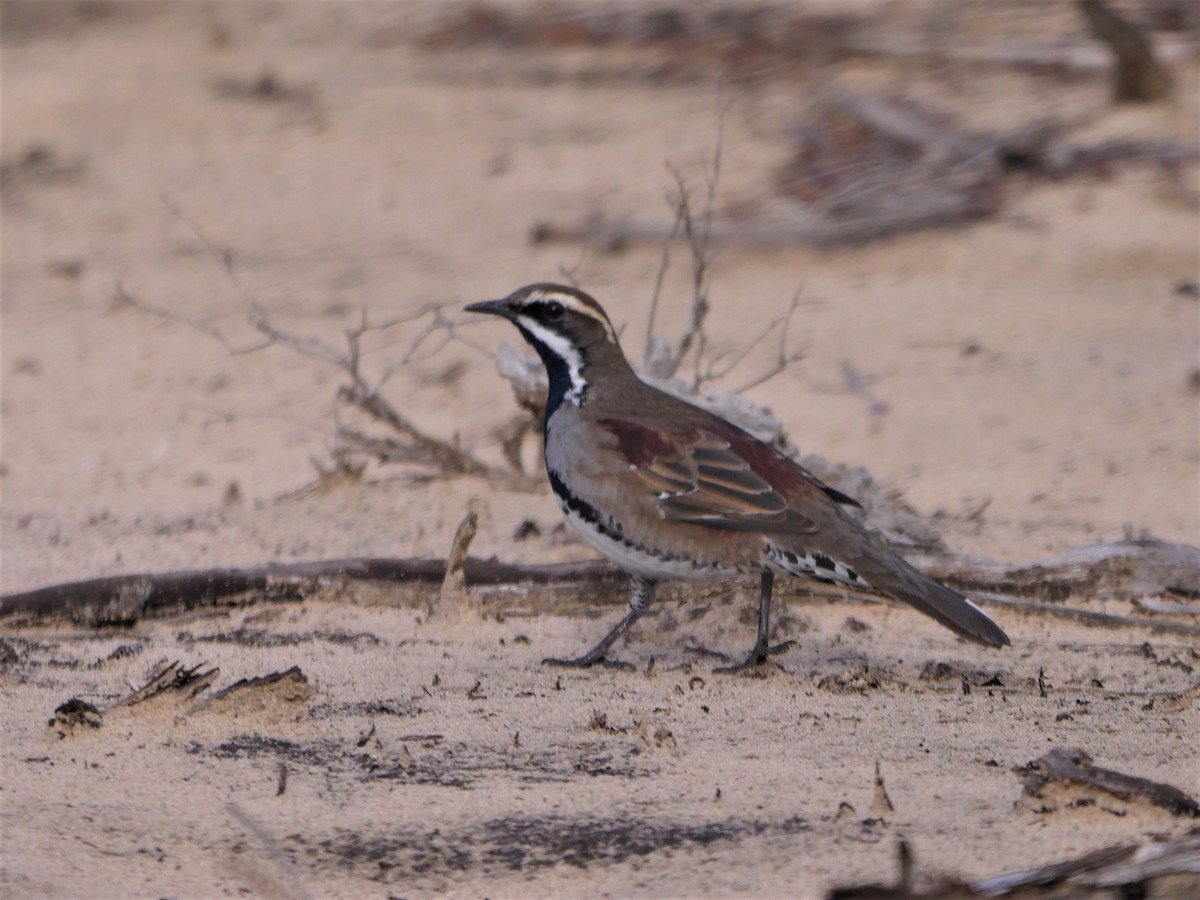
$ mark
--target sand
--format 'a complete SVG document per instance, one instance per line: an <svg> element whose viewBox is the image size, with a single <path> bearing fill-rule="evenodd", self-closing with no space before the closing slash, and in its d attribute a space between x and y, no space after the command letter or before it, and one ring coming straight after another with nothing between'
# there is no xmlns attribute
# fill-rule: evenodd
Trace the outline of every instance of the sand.
<svg viewBox="0 0 1200 900"><path fill-rule="evenodd" d="M712 672L752 642L753 584L670 593L615 654L637 670L553 671L540 658L583 650L621 613L611 598L491 590L430 613L430 597L365 586L295 602L213 610L111 630L6 623L3 636L18 658L1 669L3 888L8 896L632 896L822 896L831 886L894 879L899 838L913 847L918 885L1036 866L1189 825L1161 810L1109 798L1054 807L1024 798L1018 768L1057 746L1082 747L1100 764L1200 793L1196 641L1139 628L1104 629L994 609L1014 644L1002 653L969 646L906 608L786 587L776 633L799 642L759 679ZM701 180L716 140L713 80L648 81L593 47L421 49L411 38L431 8L372 4L122 4L84 8L13 2L4 6L3 591L103 575L350 556L443 556L470 502L482 511L473 554L532 563L592 557L562 534L548 487L382 466L305 491L331 462L338 369L279 347L237 355L195 327L118 303L117 290L220 332L238 349L256 342L244 297L193 230L232 255L238 280L280 327L342 347L365 307L375 322L444 302L467 303L568 273L606 305L631 348L640 348L661 248L636 243L618 253L527 239L534 223L605 217L669 222L667 161ZM853 248L723 247L712 264L711 342L716 351L741 348L802 289L790 346L805 356L748 396L772 409L800 449L867 470L932 522L952 551L1018 562L1146 531L1169 542L1200 543L1200 417L1196 394L1198 233L1193 174L1133 165L1064 180L1010 179L998 217ZM819 73L860 89L893 89L948 110L971 128L1009 127L1044 111L1081 113L1084 138L1195 138L1195 108L1181 100L1114 111L1102 77L963 66L950 76L914 61L849 58ZM500 431L518 411L485 352L518 339L500 323L478 323L453 344L398 371L384 394L423 429L501 467ZM728 88L719 205L733 211L769 194L811 79L801 74ZM46 725L72 696L105 709L174 660L216 674L207 693L298 665L303 678L206 706L174 693L107 711L99 728ZM690 270L678 246L664 288L660 331L677 335L686 317ZM373 337L363 365L377 376L421 327L418 321ZM888 410L877 416L843 376L849 362ZM1089 596L1067 601L1100 612L1136 612L1128 600ZM733 389L770 365L759 357L719 382ZM1177 63L1183 96L1196 87L1194 56ZM265 72L277 79L267 101L253 91ZM527 518L540 535L513 540Z"/></svg>

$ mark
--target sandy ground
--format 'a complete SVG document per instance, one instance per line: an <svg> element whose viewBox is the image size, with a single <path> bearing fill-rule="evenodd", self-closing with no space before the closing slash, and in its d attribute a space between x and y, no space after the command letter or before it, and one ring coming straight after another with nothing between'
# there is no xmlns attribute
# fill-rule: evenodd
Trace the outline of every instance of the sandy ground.
<svg viewBox="0 0 1200 900"><path fill-rule="evenodd" d="M375 589L95 632L23 625L4 630L17 659L1 670L3 889L10 896L305 896L821 895L832 885L893 878L897 838L911 843L921 884L946 876L973 879L1187 826L1163 812L1108 800L1055 810L1022 800L1018 767L1056 746L1083 747L1101 764L1200 792L1200 717L1178 694L1197 682L1195 642L1139 629L1104 630L997 611L1014 644L1001 654L967 646L905 608L810 596L800 584L788 593L778 632L799 642L764 679L720 677L712 651L737 655L751 642L748 590L671 594L619 652L638 672L556 673L537 661L585 647L619 611L581 598L494 594L430 617L422 599ZM390 466L306 493L331 447L337 370L277 347L238 357L195 329L115 302L117 282L140 299L253 343L243 299L187 222L233 253L239 278L281 326L339 344L365 305L377 319L414 313L430 303L490 298L570 270L640 345L660 248L636 245L616 254L527 240L533 223L603 215L667 221L668 159L698 179L714 146L716 98L712 80L651 83L603 49L418 49L410 38L430 8L399 4L120 4L95 17L46 4L6 3L3 55L3 591L101 575L347 556L443 556L470 500L483 504L475 554L533 562L590 557L553 530L559 517L547 489L508 491L483 479L424 480ZM867 469L931 520L954 551L1020 561L1145 530L1168 541L1200 542L1200 414L1196 408L1198 220L1188 187L1152 166L1057 182L1013 180L1001 215L985 223L840 250L723 248L713 266L712 344L740 348L803 287L793 341L806 357L749 395L775 411L801 449ZM1098 74L1065 78L983 67L944 72L909 61L854 59L823 69L819 78L933 101L972 127L1010 127L1041 113L1083 113L1085 137L1194 138L1195 108L1181 101L1113 112ZM420 426L500 465L499 431L516 409L488 357L457 343L397 374L387 396ZM720 202L733 209L768 193L809 80L797 75L729 89ZM218 670L212 689L299 665L305 683L204 707L174 695L109 711L101 729L46 727L57 705L74 696L105 708L168 660ZM665 287L664 332L683 324L690 276L679 249ZM397 327L371 346L366 366L379 373L420 325ZM849 361L889 409L875 416L841 374ZM515 335L483 323L463 333L488 350ZM267 71L286 89L269 101L244 94ZM769 363L751 360L724 381L735 388ZM1195 96L1195 62L1180 62L1181 94ZM1130 604L1084 596L1070 602L1119 613ZM877 763L894 809L876 800ZM512 540L526 518L544 537Z"/></svg>

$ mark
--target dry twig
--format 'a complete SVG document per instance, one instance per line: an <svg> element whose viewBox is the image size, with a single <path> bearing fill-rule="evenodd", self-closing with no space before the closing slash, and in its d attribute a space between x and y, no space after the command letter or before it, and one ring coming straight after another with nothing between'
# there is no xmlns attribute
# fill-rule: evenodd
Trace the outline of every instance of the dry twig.
<svg viewBox="0 0 1200 900"><path fill-rule="evenodd" d="M166 197L162 199L170 211L188 226L201 245L220 262L228 279L237 291L245 307L247 320L264 338L252 343L237 345L218 328L205 321L180 315L136 298L121 283L116 286L116 298L130 306L185 325L217 341L231 355L247 355L276 345L342 371L346 379L336 392L337 403L349 407L386 426L391 433L381 437L366 434L342 422L336 403L334 409L335 447L333 454L339 472L361 469L350 457L362 453L382 463L401 462L426 466L443 475L502 475L452 442L430 436L387 401L380 391L400 370L409 365L429 358L454 341L485 355L491 355L456 330L470 320L448 317L440 305L429 306L411 315L395 317L374 324L363 309L359 323L345 333L345 350L323 340L278 328L260 301L241 283L231 249L218 249L199 226ZM422 320L427 320L409 342L372 380L363 368L364 337Z"/></svg>
<svg viewBox="0 0 1200 900"><path fill-rule="evenodd" d="M470 509L457 528L453 538L438 599L441 611L448 611L462 605L469 597L466 581L465 565L467 561L469 548L477 532L478 514L474 509ZM431 615L436 610L431 607L429 611Z"/></svg>
<svg viewBox="0 0 1200 900"><path fill-rule="evenodd" d="M1077 4L1095 38L1107 44L1113 55L1112 89L1114 102L1149 102L1165 98L1172 89L1172 80L1168 71L1157 59L1149 42L1141 30L1126 20L1103 0L1077 0Z"/></svg>

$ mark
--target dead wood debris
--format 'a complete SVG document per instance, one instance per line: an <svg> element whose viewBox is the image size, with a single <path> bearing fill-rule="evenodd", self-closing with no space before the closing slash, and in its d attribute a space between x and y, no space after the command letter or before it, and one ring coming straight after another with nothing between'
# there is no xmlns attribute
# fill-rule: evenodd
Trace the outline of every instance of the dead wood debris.
<svg viewBox="0 0 1200 900"><path fill-rule="evenodd" d="M1081 595L1120 599L1131 599L1168 593L1200 598L1200 547L1163 541L1152 538L1141 538L1079 548L1057 557L1020 564L1011 564L974 557L949 555L918 557L916 561L931 575L961 589L989 591L1053 601Z"/></svg>
<svg viewBox="0 0 1200 900"><path fill-rule="evenodd" d="M972 884L973 896L1025 897L1048 896L1044 891L1032 892L1029 888L1061 887L1065 890L1053 895L1061 898L1102 896L1143 897L1195 897L1200 882L1200 829L1193 829L1183 835L1173 838L1152 838L1140 844L1126 844L1104 848L1058 864L996 876ZM1104 894L1094 893L1098 888L1110 889Z"/></svg>
<svg viewBox="0 0 1200 900"><path fill-rule="evenodd" d="M1025 16L1032 26L1005 33L984 32L974 17L991 13L989 4L944 3L928 15L939 21L953 19L960 27L950 34L945 28L915 27L901 15L881 19L873 8L844 4L833 12L795 3L672 2L589 3L554 0L528 5L473 0L444 3L416 29L374 36L373 43L412 39L422 48L433 51L490 48L508 55L501 66L485 58L472 77L538 83L665 85L711 83L714 73L732 82L758 83L765 79L808 78L814 69L851 57L906 59L961 66L1019 69L1049 77L1094 75L1113 70L1113 54L1103 32L1086 35L1083 27L1046 30L1042 8ZM1175 0L1143 0L1140 18L1157 31L1195 31L1199 23L1192 4ZM565 63L550 56L557 50L591 47L605 51ZM1170 60L1187 52L1184 42L1162 41L1171 52L1160 54ZM442 77L463 77L462 68L441 70Z"/></svg>
<svg viewBox="0 0 1200 900"><path fill-rule="evenodd" d="M838 89L829 91L795 130L794 151L776 172L776 196L742 201L743 214L713 222L708 236L712 242L759 246L806 244L817 246L858 244L920 229L951 226L992 216L1001 210L1004 181L1015 173L1056 179L1105 170L1120 162L1147 161L1174 168L1200 159L1200 144L1163 141L1108 141L1079 145L1067 139L1068 124L1043 118L1002 133L974 133L955 126L945 114L891 98ZM677 237L677 225L592 217L579 223L539 222L530 233L532 241L583 241L610 248Z"/></svg>
<svg viewBox="0 0 1200 900"><path fill-rule="evenodd" d="M162 617L201 607L242 605L259 601L297 601L312 595L339 596L337 589L354 580L425 586L431 592L446 581L447 561L436 559L341 558L332 560L252 567L121 575L56 585L0 596L0 617L65 618L87 627L128 626L144 618ZM1056 560L1042 560L1026 566L1012 566L992 561L954 557L947 561L936 556L922 557L922 568L986 601L1035 613L1068 617L1086 624L1113 627L1138 627L1177 634L1200 635L1200 625L1154 616L1135 618L994 594L981 588L1045 596L1048 590L1056 600L1098 593L1100 584L1112 595L1128 596L1148 592L1147 585L1157 585L1158 590L1194 591L1200 572L1200 549L1148 539L1078 549ZM523 584L559 588L590 585L596 602L603 600L594 590L604 586L615 604L623 597L624 573L603 561L538 565L507 564L468 556L462 563L463 585L486 586Z"/></svg>
<svg viewBox="0 0 1200 900"><path fill-rule="evenodd" d="M275 702L283 704L301 704L312 698L313 691L299 666L293 666L286 670L259 677L242 679L202 700L186 711L188 715L206 710L211 711L233 710L245 701L260 706Z"/></svg>
<svg viewBox="0 0 1200 900"><path fill-rule="evenodd" d="M602 11L579 3L553 2L518 8L489 3L447 4L416 40L429 49L487 46L510 51L508 63L480 76L590 83L633 79L652 84L711 81L714 70L730 84L808 80L848 55L916 57L948 65L1020 67L1046 75L1112 72L1116 100L1158 99L1170 91L1171 76L1159 59L1191 52L1183 41L1162 52L1101 0L1077 0L1083 16L1079 28L1051 34L1029 29L1009 40L929 33L922 29L882 27L877 18L859 11L828 14L786 4L672 3L606 5ZM1058 178L1092 172L1120 161L1151 160L1169 168L1198 159L1195 143L1112 141L1080 146L1065 139L1066 123L1042 119L1002 133L976 134L957 127L944 115L894 99L834 89L816 104L796 129L795 151L778 169L774 193L745 198L704 232L711 241L752 245L861 243L925 228L952 226L992 216L1001 209L1004 181L1016 173ZM572 220L534 223L530 241L581 241L614 252L636 242L689 239L679 222L616 220L593 214ZM533 48L580 47L605 47L608 62L554 64L541 56L525 60Z"/></svg>
<svg viewBox="0 0 1200 900"><path fill-rule="evenodd" d="M0 597L0 616L66 617L87 627L128 626L144 618L155 618L213 605L240 605L257 601L298 601L308 595L328 592L343 581L356 580L435 586L444 582L447 561L440 559L346 558L245 568L232 568L123 575L66 583ZM564 585L581 583L623 585L625 575L601 561L546 565L513 565L470 557L463 563L466 582L477 585L519 584Z"/></svg>
<svg viewBox="0 0 1200 900"><path fill-rule="evenodd" d="M78 698L72 698L56 708L54 716L49 722L50 729L58 738L63 739L85 728L98 729L103 725L105 716L115 709L134 706L156 699L171 697L184 701L191 699L211 685L219 673L217 668L201 671L202 665L186 668L177 661L167 664L163 664L144 686L135 690L103 709Z"/></svg>
<svg viewBox="0 0 1200 900"><path fill-rule="evenodd" d="M1012 898L1022 900L1097 900L1120 897L1139 897L1186 898L1195 897L1200 886L1200 830L1198 826L1179 836L1152 836L1139 843L1128 843L1101 848L1054 864L999 874L970 883L944 879L928 889L918 890L911 887L911 856L905 864L904 851L900 851L900 876L893 887L875 884L838 887L827 893L828 900L975 900L979 898Z"/></svg>
<svg viewBox="0 0 1200 900"><path fill-rule="evenodd" d="M62 739L85 728L98 729L112 712L150 703L157 708L158 702L168 701L172 714L187 716L206 711L238 716L244 713L260 713L270 710L297 710L301 716L307 710L303 705L314 695L307 678L298 666L259 677L243 679L196 702L191 703L212 685L221 672L219 668L204 669L203 664L187 667L176 661L160 664L144 685L103 708L75 697L58 706L49 724L52 733Z"/></svg>
<svg viewBox="0 0 1200 900"><path fill-rule="evenodd" d="M1028 797L1046 800L1052 787L1063 786L1067 788L1067 795L1075 798L1074 803L1080 803L1080 788L1086 793L1101 792L1123 802L1143 800L1176 816L1200 818L1200 803L1173 786L1094 765L1091 757L1080 749L1054 748L1041 757L1015 770L1024 780L1024 793ZM1058 808L1052 799L1044 809L1048 811ZM1090 803L1085 796L1083 802Z"/></svg>
<svg viewBox="0 0 1200 900"><path fill-rule="evenodd" d="M58 706L48 724L51 731L61 739L82 729L98 729L103 723L103 714L96 706L77 697L73 697Z"/></svg>
<svg viewBox="0 0 1200 900"><path fill-rule="evenodd" d="M145 685L113 703L104 712L123 706L132 706L158 698L170 696L186 700L192 699L210 686L221 671L217 668L201 671L202 663L188 669L176 661L162 667Z"/></svg>
<svg viewBox="0 0 1200 900"><path fill-rule="evenodd" d="M673 2L584 4L550 1L528 7L484 2L447 3L416 36L417 44L431 51L485 46L528 52L532 48L602 47L619 54L621 47L645 51L637 62L622 54L619 63L588 67L573 77L589 83L617 80L659 84L711 81L714 70L728 77L753 77L843 51L868 18L860 14L828 13L781 3L681 3ZM530 63L505 72L503 77L568 78L566 73L549 73L546 66Z"/></svg>
<svg viewBox="0 0 1200 900"><path fill-rule="evenodd" d="M1104 0L1077 0L1077 5L1086 20L1093 35L1107 45L1113 54L1112 86L1113 98L1115 102L1151 102L1168 96L1172 88L1172 79L1168 71L1156 57L1150 43L1140 29L1125 19Z"/></svg>

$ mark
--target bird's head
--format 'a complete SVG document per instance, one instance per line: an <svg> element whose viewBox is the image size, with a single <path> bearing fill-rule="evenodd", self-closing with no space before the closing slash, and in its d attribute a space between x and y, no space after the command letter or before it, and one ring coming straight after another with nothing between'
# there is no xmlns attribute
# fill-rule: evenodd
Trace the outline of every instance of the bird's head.
<svg viewBox="0 0 1200 900"><path fill-rule="evenodd" d="M465 310L499 316L512 322L539 354L547 370L550 381L551 406L556 406L555 400L566 400L581 406L590 385L590 369L602 361L605 366L623 370L627 368L614 328L603 308L589 295L572 287L546 283L539 283L520 288L504 299L470 304Z"/></svg>

